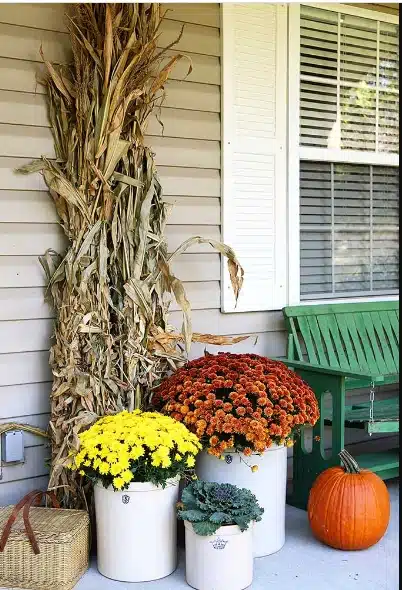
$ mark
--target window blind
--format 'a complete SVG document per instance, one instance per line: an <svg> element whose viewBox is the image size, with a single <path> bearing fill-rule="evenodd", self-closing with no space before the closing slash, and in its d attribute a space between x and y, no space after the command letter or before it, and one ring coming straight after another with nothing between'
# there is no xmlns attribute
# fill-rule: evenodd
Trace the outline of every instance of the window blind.
<svg viewBox="0 0 402 590"><path fill-rule="evenodd" d="M398 169L390 167L303 161L300 165L300 277L301 299L340 297L344 296L397 293L399 277L399 246L398 242L399 202Z"/></svg>
<svg viewBox="0 0 402 590"><path fill-rule="evenodd" d="M300 15L300 146L330 149L343 149L363 151L397 153L399 141L399 102L398 25L308 6L301 4Z"/></svg>

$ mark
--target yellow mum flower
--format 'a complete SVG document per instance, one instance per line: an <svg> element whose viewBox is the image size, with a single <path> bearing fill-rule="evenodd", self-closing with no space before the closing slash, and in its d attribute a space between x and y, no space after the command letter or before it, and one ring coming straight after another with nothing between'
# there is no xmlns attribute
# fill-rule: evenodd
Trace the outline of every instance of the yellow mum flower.
<svg viewBox="0 0 402 590"><path fill-rule="evenodd" d="M152 455L152 459L151 462L152 466L156 467L160 467L162 464L162 457L159 455L158 454L156 450Z"/></svg>
<svg viewBox="0 0 402 590"><path fill-rule="evenodd" d="M84 460L86 454L85 451L80 451L75 457L75 464L78 468L81 465Z"/></svg>
<svg viewBox="0 0 402 590"><path fill-rule="evenodd" d="M102 461L99 466L99 473L102 474L108 474L110 469L109 465L106 461Z"/></svg>
<svg viewBox="0 0 402 590"><path fill-rule="evenodd" d="M103 461L99 458L97 458L93 461L93 465L94 469L98 469L100 466L102 462Z"/></svg>
<svg viewBox="0 0 402 590"><path fill-rule="evenodd" d="M172 418L155 412L143 412L139 410L129 412L125 410L117 414L105 416L101 418L87 430L79 434L80 446L79 451L71 451L71 468L86 472L91 468L96 471L100 480L105 482L105 476L112 475L115 489L120 489L131 481L135 481L132 469L138 465L150 470L150 481L154 477L160 479L160 473L153 474L152 469L165 469L170 468L174 459L178 475L187 468L195 465L195 456L201 449L201 445L195 435L189 432L185 425L176 421Z"/></svg>
<svg viewBox="0 0 402 590"><path fill-rule="evenodd" d="M187 466L191 468L194 467L196 462L194 457L193 456L189 456L186 461Z"/></svg>
<svg viewBox="0 0 402 590"><path fill-rule="evenodd" d="M114 476L115 476L121 473L123 470L119 462L117 462L110 465L110 474Z"/></svg>
<svg viewBox="0 0 402 590"><path fill-rule="evenodd" d="M113 484L116 489L122 489L125 483L123 478L119 476L113 479Z"/></svg>
<svg viewBox="0 0 402 590"><path fill-rule="evenodd" d="M118 461L122 469L124 469L124 470L129 468L130 459L128 454L122 454L124 455L119 455Z"/></svg>
<svg viewBox="0 0 402 590"><path fill-rule="evenodd" d="M158 453L163 456L169 456L170 449L168 447L164 446L161 445L158 449Z"/></svg>
<svg viewBox="0 0 402 590"><path fill-rule="evenodd" d="M121 443L118 441L111 440L109 444L110 451L111 450L117 452L119 452L120 451Z"/></svg>
<svg viewBox="0 0 402 590"><path fill-rule="evenodd" d="M134 446L133 446L129 454L131 459L135 460L139 458L144 455L144 449L142 445L136 445Z"/></svg>
<svg viewBox="0 0 402 590"><path fill-rule="evenodd" d="M125 471L123 471L120 475L121 478L123 479L124 483L128 483L133 480L133 475L131 471L127 470Z"/></svg>
<svg viewBox="0 0 402 590"><path fill-rule="evenodd" d="M167 457L168 458L164 457L162 460L161 465L163 468L167 468L171 466L171 459Z"/></svg>

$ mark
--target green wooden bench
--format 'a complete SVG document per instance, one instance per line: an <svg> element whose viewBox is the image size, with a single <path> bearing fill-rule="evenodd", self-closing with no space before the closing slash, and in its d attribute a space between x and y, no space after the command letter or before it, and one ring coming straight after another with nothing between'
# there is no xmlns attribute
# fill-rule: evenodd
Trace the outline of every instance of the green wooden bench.
<svg viewBox="0 0 402 590"><path fill-rule="evenodd" d="M370 434L399 432L399 394L390 399L382 400L376 399L375 394L379 385L399 383L399 301L386 302L348 303L285 307L283 312L288 333L288 347L286 364L297 372L313 388L319 403L321 416L312 433L313 438L312 449L307 449L303 435L294 448L293 471L293 491L287 502L301 508L306 508L309 491L314 480L319 473L328 467L340 464L338 454L344 447L344 427L363 428ZM399 453L397 449L389 451L372 453L356 457L361 466L371 469L384 479L399 476ZM345 391L367 387L368 391L366 402L350 405L345 404ZM324 428L325 424L332 424L332 454L324 451ZM329 391L332 395L332 407L328 408L324 403L324 397Z"/></svg>

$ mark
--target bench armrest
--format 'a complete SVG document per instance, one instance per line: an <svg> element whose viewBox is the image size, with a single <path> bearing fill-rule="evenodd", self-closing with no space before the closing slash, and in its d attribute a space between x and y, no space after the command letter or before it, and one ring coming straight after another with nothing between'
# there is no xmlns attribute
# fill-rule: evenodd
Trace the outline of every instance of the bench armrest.
<svg viewBox="0 0 402 590"><path fill-rule="evenodd" d="M340 368L324 367L319 365L315 365L304 361L299 361L284 359L272 359L274 360L278 360L282 362L286 365L293 368L308 371L308 372L326 374L343 377L354 378L361 378L372 379L374 383L380 383L384 381L384 377L367 373L355 371L348 371Z"/></svg>

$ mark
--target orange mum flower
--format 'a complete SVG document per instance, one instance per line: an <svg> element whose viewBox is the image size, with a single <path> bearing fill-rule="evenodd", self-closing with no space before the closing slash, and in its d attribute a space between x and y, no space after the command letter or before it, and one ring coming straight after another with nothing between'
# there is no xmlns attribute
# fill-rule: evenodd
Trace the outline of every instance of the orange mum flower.
<svg viewBox="0 0 402 590"><path fill-rule="evenodd" d="M259 397L257 400L257 404L260 406L266 406L268 402L268 401L267 397Z"/></svg>
<svg viewBox="0 0 402 590"><path fill-rule="evenodd" d="M228 447L243 452L247 456L254 452L262 453L273 443L287 445L303 424L314 425L318 420L319 412L317 401L312 390L301 378L279 361L275 361L253 354L238 354L220 353L216 355L209 355L190 362L163 381L154 394L153 401L155 409L185 423L190 430L198 435L205 448L213 455L220 456Z"/></svg>
<svg viewBox="0 0 402 590"><path fill-rule="evenodd" d="M261 453L265 451L266 445L265 446L265 441L256 441L254 444L255 450Z"/></svg>

